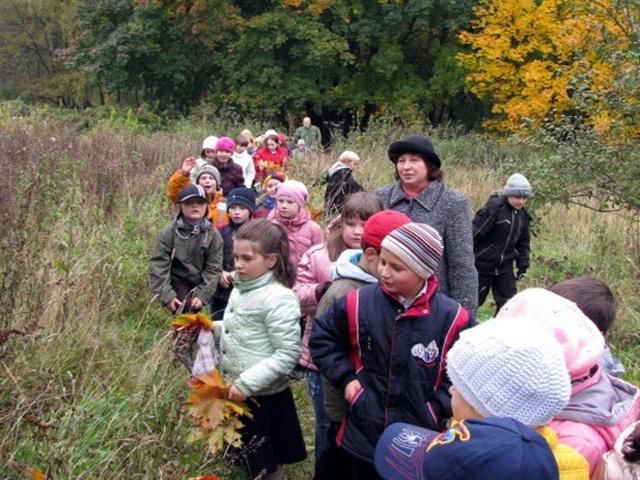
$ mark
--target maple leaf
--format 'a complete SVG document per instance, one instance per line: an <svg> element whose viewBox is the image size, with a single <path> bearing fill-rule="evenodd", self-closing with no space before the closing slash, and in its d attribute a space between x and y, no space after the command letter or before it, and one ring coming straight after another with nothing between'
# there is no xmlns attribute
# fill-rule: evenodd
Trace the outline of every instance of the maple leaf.
<svg viewBox="0 0 640 480"><path fill-rule="evenodd" d="M176 320L171 323L171 325L174 329L179 330L185 329L191 327L197 327L198 329L213 330L213 322L206 315L199 313L195 314L183 314L178 316Z"/></svg>
<svg viewBox="0 0 640 480"><path fill-rule="evenodd" d="M191 379L187 384L191 389L191 393L186 403L186 411L192 419L195 427L188 436L187 441L192 442L206 440L210 453L215 454L222 450L227 444L239 448L242 444L242 436L240 431L243 426L242 421L238 418L241 414L251 418L251 413L247 405L243 402L232 401L226 398L229 388L219 371L215 369L211 373Z"/></svg>

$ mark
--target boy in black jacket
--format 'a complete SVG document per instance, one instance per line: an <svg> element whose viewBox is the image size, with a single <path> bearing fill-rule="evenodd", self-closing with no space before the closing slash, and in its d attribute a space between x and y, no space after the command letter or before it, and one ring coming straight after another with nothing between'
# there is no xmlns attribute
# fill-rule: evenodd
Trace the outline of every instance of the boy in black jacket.
<svg viewBox="0 0 640 480"><path fill-rule="evenodd" d="M517 292L516 281L524 278L529 265L530 241L529 225L531 218L525 207L532 192L530 184L523 175L517 173L510 176L501 194L491 196L483 208L477 212L473 221L473 232L475 263L479 279L478 306L482 305L491 289L496 305L496 313ZM514 276L513 267L515 261L517 272Z"/></svg>

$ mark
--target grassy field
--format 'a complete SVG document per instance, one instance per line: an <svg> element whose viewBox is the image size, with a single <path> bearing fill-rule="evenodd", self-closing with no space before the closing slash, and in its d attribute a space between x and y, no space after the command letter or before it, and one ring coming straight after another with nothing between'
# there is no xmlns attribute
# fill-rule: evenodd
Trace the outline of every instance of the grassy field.
<svg viewBox="0 0 640 480"><path fill-rule="evenodd" d="M173 363L170 347L169 317L147 289L147 263L156 235L174 212L164 197L164 183L184 155L198 152L201 139L211 131L204 125L180 125L172 132L137 132L114 125L88 127L76 118L65 121L42 115L16 115L0 111L0 220L4 228L0 241L0 331L19 330L0 340L0 479L30 478L31 469L40 468L50 479L181 479L213 472L224 479L247 479L242 471L206 454L203 445L187 444L188 422L181 407L185 397L185 370ZM640 383L640 300L637 295L638 267L631 252L638 234L621 216L599 214L582 209L551 205L543 213L532 246L532 268L524 286L544 286L568 277L590 273L611 284L620 303L619 318L610 342L628 370L628 380ZM479 135L460 135L450 131L433 132L445 166L447 184L467 194L476 210L505 180L497 171L507 153L501 145ZM384 154L389 141L401 133L395 126L382 125L376 130L339 140L337 150L347 146L361 153L365 160L356 175L369 189L392 180L391 166ZM293 176L310 184L336 157L329 154L293 166ZM313 415L303 386L299 381L294 389L312 458ZM309 479L313 470L311 460L287 469L290 479ZM489 317L491 305L481 308L481 318ZM313 201L318 205L322 191L313 190Z"/></svg>

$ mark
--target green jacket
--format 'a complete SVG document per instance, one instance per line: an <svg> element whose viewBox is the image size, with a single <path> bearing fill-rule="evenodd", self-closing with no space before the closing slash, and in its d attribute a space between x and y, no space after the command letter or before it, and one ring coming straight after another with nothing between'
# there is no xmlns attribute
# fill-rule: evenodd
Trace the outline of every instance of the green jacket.
<svg viewBox="0 0 640 480"><path fill-rule="evenodd" d="M209 302L217 287L222 270L223 239L217 229L206 219L200 227L194 228L178 216L175 220L165 227L160 234L150 261L149 285L152 291L160 296L161 303L165 305L176 296L176 284L182 284L196 289L194 293L205 305Z"/></svg>
<svg viewBox="0 0 640 480"><path fill-rule="evenodd" d="M242 281L236 276L234 287L224 314L224 321L214 323L216 338L220 338L220 367L224 374L232 378L233 382L240 391L247 396L276 394L288 386L288 376L296 365L301 353L300 310L299 301L291 289L287 288L277 281L271 271L251 281Z"/></svg>

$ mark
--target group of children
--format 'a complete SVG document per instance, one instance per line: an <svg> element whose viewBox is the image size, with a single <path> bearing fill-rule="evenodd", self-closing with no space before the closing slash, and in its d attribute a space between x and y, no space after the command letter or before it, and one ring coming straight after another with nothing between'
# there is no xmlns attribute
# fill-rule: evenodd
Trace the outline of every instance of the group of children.
<svg viewBox="0 0 640 480"><path fill-rule="evenodd" d="M528 214L524 208L532 188L521 174L510 177L501 196L490 199L473 220L477 267L481 275L480 294L492 287L498 308L496 317L476 327L474 317L457 302L438 291L437 269L444 250L439 232L396 211L384 210L376 196L353 185L326 197L335 202L328 211L339 214L325 234L306 208L310 195L303 183L285 178L286 158L279 164L277 134L268 133L262 155L257 149L251 160L262 195L259 199L232 156L238 152L229 137L219 138L212 154L210 136L203 144L204 163L188 157L168 181L167 196L180 205L177 217L162 231L151 259L150 286L171 313L194 312L208 305L213 316L221 370L231 380L229 399L248 400L253 417L243 419L247 466L253 478L284 479L283 465L306 459L305 446L289 382L294 369L305 374L315 413L315 479L615 479L638 478L640 449L640 394L637 388L611 375L604 336L615 315L615 300L605 285L593 279L576 279L558 284L550 290L530 289L515 295L514 261L521 277L528 267ZM354 152L346 152L328 172L340 175L340 185L348 185L351 171L359 160Z"/></svg>

